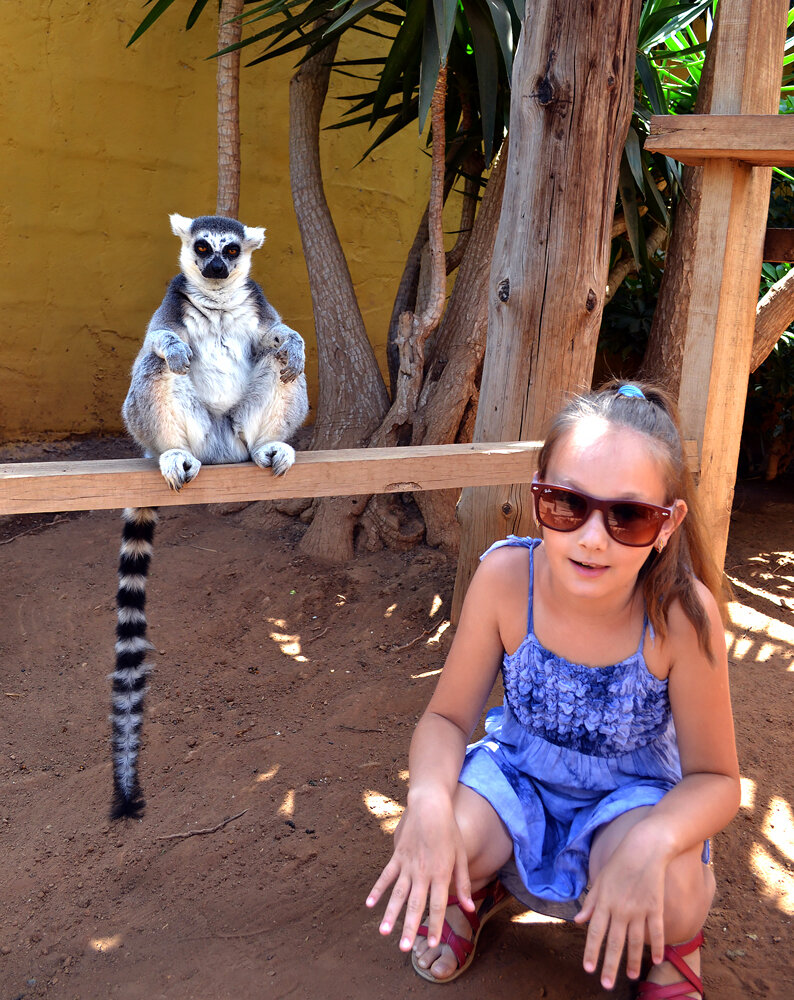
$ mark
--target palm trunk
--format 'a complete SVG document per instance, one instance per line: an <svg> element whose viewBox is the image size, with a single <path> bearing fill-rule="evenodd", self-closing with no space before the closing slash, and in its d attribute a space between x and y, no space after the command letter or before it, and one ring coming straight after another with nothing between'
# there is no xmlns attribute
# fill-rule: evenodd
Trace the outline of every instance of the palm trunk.
<svg viewBox="0 0 794 1000"><path fill-rule="evenodd" d="M433 356L427 370L414 421L412 444L439 444L471 440L473 427L472 415L476 413L483 359L485 352L488 315L488 284L505 183L507 148L505 144L489 179L434 348ZM460 526L455 513L460 490L439 490L415 494L415 499L425 521L427 543L456 554L460 545Z"/></svg>
<svg viewBox="0 0 794 1000"><path fill-rule="evenodd" d="M240 182L239 72L240 60L239 49L217 58L217 79L218 182L216 210L217 215L237 218L239 214ZM242 22L238 20L230 20L241 14L243 9L243 0L223 0L219 13L218 51L241 40Z"/></svg>
<svg viewBox="0 0 794 1000"><path fill-rule="evenodd" d="M320 161L320 120L337 46L335 42L300 66L290 83L290 173L293 199L311 288L318 352L319 396L311 446L313 450L364 446L388 409L388 395L366 332L347 265L324 193ZM301 543L302 550L327 561L345 561L353 556L353 536L355 524L368 498L330 498L316 503L314 518Z"/></svg>

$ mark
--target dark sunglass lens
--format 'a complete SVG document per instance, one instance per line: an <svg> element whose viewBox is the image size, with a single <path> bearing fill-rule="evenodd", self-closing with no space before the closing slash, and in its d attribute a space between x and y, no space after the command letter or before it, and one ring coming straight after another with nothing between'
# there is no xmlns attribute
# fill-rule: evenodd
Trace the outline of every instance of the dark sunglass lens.
<svg viewBox="0 0 794 1000"><path fill-rule="evenodd" d="M609 509L608 518L608 526L613 537L618 541L624 544L639 546L652 544L656 537L661 519L659 514L651 508L629 502L612 504Z"/></svg>
<svg viewBox="0 0 794 1000"><path fill-rule="evenodd" d="M586 499L573 492L562 489L543 489L539 497L539 518L542 524L555 530L564 531L572 531L579 527L584 521L587 511L587 503Z"/></svg>

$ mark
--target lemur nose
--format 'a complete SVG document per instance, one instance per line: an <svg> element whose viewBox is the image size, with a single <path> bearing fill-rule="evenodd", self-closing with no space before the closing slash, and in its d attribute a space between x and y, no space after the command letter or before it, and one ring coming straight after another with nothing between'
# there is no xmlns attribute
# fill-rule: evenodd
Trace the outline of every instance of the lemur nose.
<svg viewBox="0 0 794 1000"><path fill-rule="evenodd" d="M228 275L228 270L226 265L223 260L216 256L205 266L203 273L204 277L219 278L226 278Z"/></svg>

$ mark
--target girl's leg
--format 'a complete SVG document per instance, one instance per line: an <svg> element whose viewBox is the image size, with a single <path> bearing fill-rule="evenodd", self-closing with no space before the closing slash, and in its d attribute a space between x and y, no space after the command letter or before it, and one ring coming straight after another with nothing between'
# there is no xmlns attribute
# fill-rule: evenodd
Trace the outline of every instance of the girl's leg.
<svg viewBox="0 0 794 1000"><path fill-rule="evenodd" d="M458 784L454 802L455 816L463 839L467 855L472 892L476 891L489 883L511 856L513 851L512 841L501 819L487 800L467 786ZM430 949L426 937L418 937L414 946L418 964L438 979L446 979L457 969L458 961L449 946L445 944ZM447 909L446 919L455 933L470 940L472 936L471 927L458 906L452 906Z"/></svg>
<svg viewBox="0 0 794 1000"><path fill-rule="evenodd" d="M702 927L709 912L715 889L715 880L711 869L701 861L702 845L698 845L678 856L668 867L665 884L664 913L664 931L666 944L679 944L691 940ZM591 881L597 876L630 828L642 819L649 811L651 807L640 807L625 813L597 831L591 847L589 872ZM663 984L678 982L682 979L681 973L668 961L652 968L647 981ZM687 956L684 960L696 974L700 976L700 949ZM699 997L698 993L692 990L691 997Z"/></svg>

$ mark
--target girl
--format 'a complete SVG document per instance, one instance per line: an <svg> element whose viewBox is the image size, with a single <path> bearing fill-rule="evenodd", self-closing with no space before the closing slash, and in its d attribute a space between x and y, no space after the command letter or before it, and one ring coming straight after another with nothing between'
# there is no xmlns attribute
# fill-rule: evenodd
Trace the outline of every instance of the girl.
<svg viewBox="0 0 794 1000"><path fill-rule="evenodd" d="M728 823L739 806L739 783L721 616L721 577L707 552L672 401L656 387L614 383L597 393L572 401L555 419L542 449L532 490L541 539L511 537L489 548L471 583L445 669L411 742L408 805L396 832L394 852L366 901L371 908L393 886L379 931L388 935L405 906L401 946L423 978L446 983L469 967L481 926L513 894L538 910L588 923L583 966L594 973L603 947L601 984L612 988L624 949L628 977L639 978L644 942L649 943L653 965L638 994L644 1000L702 996L699 949L715 885L708 861L708 839ZM505 705L488 713L485 738L466 748L502 664Z"/></svg>

